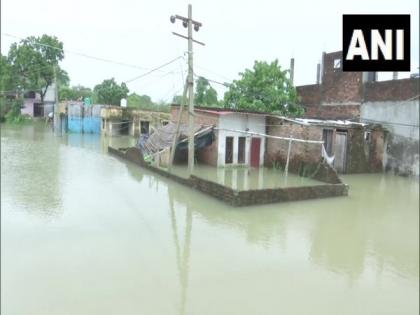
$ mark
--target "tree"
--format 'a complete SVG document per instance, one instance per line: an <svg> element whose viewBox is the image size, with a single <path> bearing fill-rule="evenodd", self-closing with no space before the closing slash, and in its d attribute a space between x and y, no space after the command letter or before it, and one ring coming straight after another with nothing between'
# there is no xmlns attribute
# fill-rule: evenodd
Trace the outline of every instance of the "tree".
<svg viewBox="0 0 420 315"><path fill-rule="evenodd" d="M203 77L199 77L196 82L196 86L195 103L198 105L212 106L216 106L218 105L217 94L216 90L210 85L208 80L207 79Z"/></svg>
<svg viewBox="0 0 420 315"><path fill-rule="evenodd" d="M0 81L0 89L3 93L1 94L4 94L4 92L14 91L18 87L17 78L10 62L7 57L0 54L0 74L1 72Z"/></svg>
<svg viewBox="0 0 420 315"><path fill-rule="evenodd" d="M232 108L251 110L266 112L274 112L285 115L299 115L303 114L303 108L297 104L297 93L287 76L288 70L283 71L279 65L277 60L270 63L258 61L255 62L252 70L246 69L244 73L240 73L241 79L233 81L224 97L225 107Z"/></svg>
<svg viewBox="0 0 420 315"><path fill-rule="evenodd" d="M20 114L20 110L23 103L22 94L22 90L17 81L17 76L13 70L12 65L9 61L7 57L0 54L0 117L0 121L6 120L16 122L20 121L22 118Z"/></svg>
<svg viewBox="0 0 420 315"><path fill-rule="evenodd" d="M182 102L182 95L175 95L172 100L173 103L176 104L181 104Z"/></svg>
<svg viewBox="0 0 420 315"><path fill-rule="evenodd" d="M121 86L116 83L114 77L108 80L104 80L101 84L94 86L94 92L96 96L96 101L99 103L113 105L120 105L120 101L122 98L126 98L129 91L125 83L121 83Z"/></svg>
<svg viewBox="0 0 420 315"><path fill-rule="evenodd" d="M31 36L21 40L19 44L13 43L10 48L8 58L17 77L16 83L25 90L30 90L39 91L41 96L41 102L43 102L47 90L55 80L55 75L57 75L58 83L64 85L68 84L69 78L66 72L59 67L58 63L64 58L63 43L53 36L44 35L40 37Z"/></svg>
<svg viewBox="0 0 420 315"><path fill-rule="evenodd" d="M93 92L90 88L79 85L71 87L67 86L60 86L59 95L60 102L62 100L74 100L81 101L83 100L87 97L93 98Z"/></svg>
<svg viewBox="0 0 420 315"><path fill-rule="evenodd" d="M129 95L127 100L129 108L130 107L134 107L139 108L148 109L154 106L155 105L151 99L148 95L139 95L133 92Z"/></svg>

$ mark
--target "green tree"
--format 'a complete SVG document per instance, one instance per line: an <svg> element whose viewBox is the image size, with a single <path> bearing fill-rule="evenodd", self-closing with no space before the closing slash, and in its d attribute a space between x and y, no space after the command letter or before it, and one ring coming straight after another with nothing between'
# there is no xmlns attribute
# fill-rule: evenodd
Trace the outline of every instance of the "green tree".
<svg viewBox="0 0 420 315"><path fill-rule="evenodd" d="M59 95L60 102L62 100L70 100L77 101L77 100L81 101L85 99L87 97L93 98L93 92L90 88L79 85L71 87L67 86L60 86Z"/></svg>
<svg viewBox="0 0 420 315"><path fill-rule="evenodd" d="M172 100L172 103L177 104L181 104L182 102L182 95L175 95Z"/></svg>
<svg viewBox="0 0 420 315"><path fill-rule="evenodd" d="M209 83L207 79L203 77L199 77L196 82L196 87L195 102L197 105L212 106L218 106L217 92L216 91Z"/></svg>
<svg viewBox="0 0 420 315"><path fill-rule="evenodd" d="M120 105L120 100L127 97L129 90L124 82L120 86L116 83L114 77L108 80L104 80L101 84L96 85L94 88L94 92L96 97L96 101L99 103L111 105Z"/></svg>
<svg viewBox="0 0 420 315"><path fill-rule="evenodd" d="M31 90L40 92L41 98L41 102L43 102L47 90L55 80L55 76L57 73L58 83L62 85L67 85L69 81L67 73L58 66L59 62L64 58L63 43L53 36L44 35L40 37L31 36L24 39L17 43L12 44L9 51L8 58L14 72L17 77L16 84L20 86L25 90Z"/></svg>
<svg viewBox="0 0 420 315"><path fill-rule="evenodd" d="M154 107L155 105L152 100L148 95L138 95L137 93L133 92L128 97L127 102L129 107L133 107L143 109L149 109Z"/></svg>
<svg viewBox="0 0 420 315"><path fill-rule="evenodd" d="M15 122L21 120L20 110L23 103L22 96L22 89L18 83L17 77L10 62L7 57L0 54L0 117L0 121L6 120Z"/></svg>
<svg viewBox="0 0 420 315"><path fill-rule="evenodd" d="M297 104L297 93L287 76L288 70L283 71L279 65L277 60L270 63L258 61L255 62L252 70L248 69L240 73L241 79L233 81L224 97L225 107L266 112L274 112L285 115L299 115L303 114L303 108Z"/></svg>

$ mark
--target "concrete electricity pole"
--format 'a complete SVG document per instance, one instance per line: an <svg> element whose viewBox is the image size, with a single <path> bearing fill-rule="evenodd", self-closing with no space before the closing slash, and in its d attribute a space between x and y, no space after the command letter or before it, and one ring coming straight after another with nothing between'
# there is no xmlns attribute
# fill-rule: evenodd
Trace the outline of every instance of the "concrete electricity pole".
<svg viewBox="0 0 420 315"><path fill-rule="evenodd" d="M193 172L194 168L194 153L195 149L194 140L194 84L193 59L193 42L203 45L205 45L198 41L194 40L192 34L192 29L194 25L194 31L198 31L202 24L192 19L192 7L190 3L188 6L188 18L183 17L178 15L171 16L170 20L173 24L178 19L182 21L184 27L188 27L188 37L182 35L174 32L171 32L175 35L183 38L188 40L188 87L189 103L188 118L189 128L188 151L188 167L190 176Z"/></svg>
<svg viewBox="0 0 420 315"><path fill-rule="evenodd" d="M57 67L59 66L55 66L54 68L54 72L55 96L55 100L53 110L53 129L56 135L57 134L58 135L61 128L59 112L59 106L58 101L59 103L58 94L58 90ZM59 128L60 126L60 130Z"/></svg>

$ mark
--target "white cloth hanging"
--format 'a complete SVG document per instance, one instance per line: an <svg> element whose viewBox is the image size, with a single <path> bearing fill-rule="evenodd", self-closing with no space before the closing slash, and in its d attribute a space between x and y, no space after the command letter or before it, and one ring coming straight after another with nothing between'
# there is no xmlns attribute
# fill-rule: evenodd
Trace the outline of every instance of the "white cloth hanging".
<svg viewBox="0 0 420 315"><path fill-rule="evenodd" d="M322 146L322 156L329 165L332 166L334 161L335 157L334 155L330 157L327 153L325 149L324 144Z"/></svg>

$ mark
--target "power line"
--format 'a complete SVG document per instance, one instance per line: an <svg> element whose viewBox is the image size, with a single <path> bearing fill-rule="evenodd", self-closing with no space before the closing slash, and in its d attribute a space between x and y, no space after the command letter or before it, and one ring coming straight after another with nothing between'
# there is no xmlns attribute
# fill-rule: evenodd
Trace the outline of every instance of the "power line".
<svg viewBox="0 0 420 315"><path fill-rule="evenodd" d="M70 50L61 48L54 46L46 44L36 43L33 44L37 45L47 47L58 50L68 53L95 60L114 64L122 66L134 68L144 70L151 70L150 68L144 67L137 65L116 61L109 59L95 56L83 53ZM2 32L1 34L8 37L15 38L21 40L25 40L25 39L18 36L7 33ZM151 69L155 71L157 70Z"/></svg>
<svg viewBox="0 0 420 315"><path fill-rule="evenodd" d="M183 56L178 56L170 61L165 63L162 65L152 69L149 71L140 75L125 81L125 83L128 83L136 80L146 76L154 72L159 70L164 67L176 61L181 58L183 58Z"/></svg>
<svg viewBox="0 0 420 315"><path fill-rule="evenodd" d="M204 76L200 75L198 75L194 73L194 76L198 78L200 78L200 77L205 79L210 82L218 84L224 86L226 88L230 88L228 87L232 84L226 82L222 82L210 79Z"/></svg>
<svg viewBox="0 0 420 315"><path fill-rule="evenodd" d="M233 80L223 75L217 73L213 71L198 65L196 65L196 67L203 70L213 74L228 81L233 81Z"/></svg>

